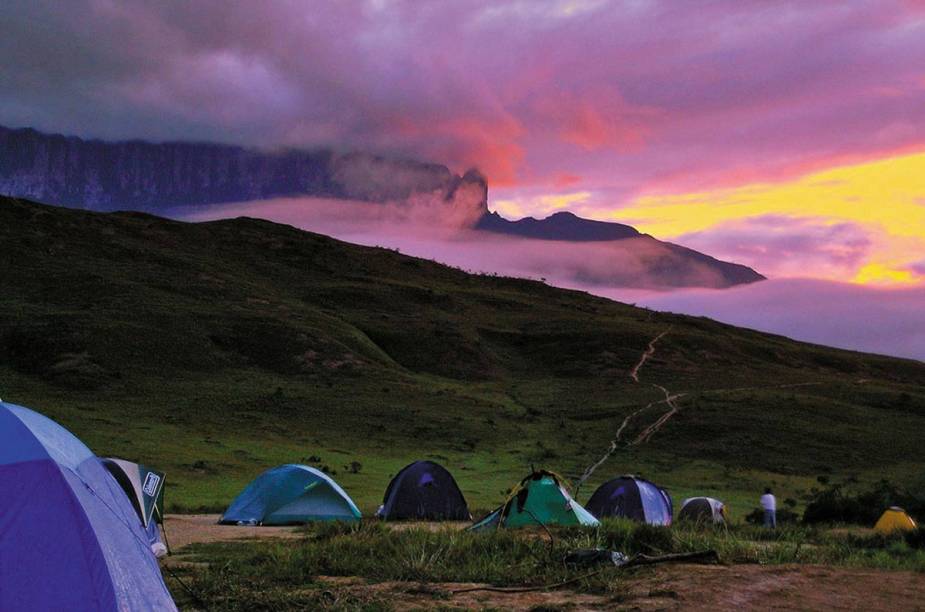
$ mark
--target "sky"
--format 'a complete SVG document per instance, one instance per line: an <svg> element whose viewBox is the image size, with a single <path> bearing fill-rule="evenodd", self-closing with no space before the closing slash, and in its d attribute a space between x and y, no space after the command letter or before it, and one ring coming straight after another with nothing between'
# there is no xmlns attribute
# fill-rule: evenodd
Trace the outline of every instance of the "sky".
<svg viewBox="0 0 925 612"><path fill-rule="evenodd" d="M211 140L260 147L328 147L366 150L445 163L457 172L477 166L490 180L490 207L511 218L567 209L590 218L626 222L652 235L751 266L774 280L801 278L867 290L872 304L898 300L925 284L925 1L921 0L685 0L457 0L453 2L394 0L232 1L0 0L0 124L92 137ZM847 295L825 289L819 299L836 300ZM776 286L804 292L805 287L786 282Z"/></svg>

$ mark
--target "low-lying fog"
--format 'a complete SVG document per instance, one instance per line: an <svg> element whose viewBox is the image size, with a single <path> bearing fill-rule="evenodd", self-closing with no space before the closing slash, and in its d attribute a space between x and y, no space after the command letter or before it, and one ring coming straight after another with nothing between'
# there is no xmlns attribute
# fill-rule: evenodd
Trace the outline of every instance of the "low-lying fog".
<svg viewBox="0 0 925 612"><path fill-rule="evenodd" d="M296 198L222 205L193 211L175 211L174 217L197 221L244 216L257 217L290 225L358 244L386 247L468 270L545 280L552 285L585 290L595 294L664 311L706 316L723 322L826 345L925 360L925 287L887 289L809 279L777 279L726 289L703 289L657 290L659 282L647 276L646 259L654 255L652 245L636 240L604 242L561 242L525 239L470 230L474 219L454 213L452 208L424 201L411 205L385 205L314 198ZM685 272L685 282L692 285L716 286L716 273L706 267L694 266Z"/></svg>

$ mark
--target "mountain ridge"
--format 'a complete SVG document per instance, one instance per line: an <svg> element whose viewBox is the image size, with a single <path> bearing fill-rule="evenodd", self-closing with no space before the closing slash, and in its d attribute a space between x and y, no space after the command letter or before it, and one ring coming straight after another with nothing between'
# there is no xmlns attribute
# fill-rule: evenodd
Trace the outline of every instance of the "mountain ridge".
<svg viewBox="0 0 925 612"><path fill-rule="evenodd" d="M440 216L466 220L467 228L487 234L575 243L633 241L626 251L632 254L632 265L644 272L639 275L662 286L711 286L719 288L764 280L764 276L741 264L719 260L708 255L651 237L623 224L584 219L564 211L543 219L526 218L510 222L488 208L488 182L478 170L471 169L459 176L440 164L385 157L363 153L338 153L331 150L307 150L290 149L270 152L230 145L180 141L153 143L139 140L111 142L59 135L48 135L30 128L12 129L0 126L0 193L95 211L135 210L157 214L169 210L173 214L224 203L301 196L380 203L413 202L437 207Z"/></svg>
<svg viewBox="0 0 925 612"><path fill-rule="evenodd" d="M925 363L810 345L697 317L655 312L535 281L473 274L383 248L363 247L264 220L241 218L189 224L137 212L97 213L2 198L0 206L0 397L39 409L76 433L100 454L142 459L171 473L170 503L177 508L220 508L262 468L318 455L334 470L354 459L364 466L358 473L340 472L338 478L364 508L376 506L387 478L414 457L433 457L452 468L471 503L486 507L533 462L576 475L600 459L625 419L627 439L636 439L665 413L663 387L678 395L679 411L644 444L620 451L594 478L629 470L644 473L688 495L702 478L726 478L728 495L774 480L782 494L794 495L821 473L874 479L919 471L925 432ZM641 369L637 365L655 338L658 344Z"/></svg>

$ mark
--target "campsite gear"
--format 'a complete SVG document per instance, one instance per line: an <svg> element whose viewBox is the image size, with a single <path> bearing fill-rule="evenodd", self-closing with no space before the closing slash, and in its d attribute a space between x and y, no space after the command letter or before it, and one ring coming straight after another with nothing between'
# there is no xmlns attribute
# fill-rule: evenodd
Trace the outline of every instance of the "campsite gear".
<svg viewBox="0 0 925 612"><path fill-rule="evenodd" d="M896 531L911 531L917 528L915 521L901 508L896 506L892 506L884 512L877 522L874 527L875 531L883 534L887 534Z"/></svg>
<svg viewBox="0 0 925 612"><path fill-rule="evenodd" d="M678 520L708 524L725 524L726 520L726 509L724 504L718 500L708 497L696 497L683 500L678 516Z"/></svg>
<svg viewBox="0 0 925 612"><path fill-rule="evenodd" d="M116 480L132 504L148 536L150 544L156 556L160 557L167 553L167 549L162 540L158 525L163 523L163 497L165 474L142 465L118 458L101 458L100 462Z"/></svg>
<svg viewBox="0 0 925 612"><path fill-rule="evenodd" d="M437 520L472 520L464 497L452 475L443 467L433 461L415 461L402 469L390 482L385 492L383 504L375 515L387 520L406 519Z"/></svg>
<svg viewBox="0 0 925 612"><path fill-rule="evenodd" d="M361 518L360 511L346 492L330 477L317 469L304 465L288 464L267 470L250 483L229 506L219 522L225 524L295 525L315 521L328 521L332 520L355 521Z"/></svg>
<svg viewBox="0 0 925 612"><path fill-rule="evenodd" d="M474 530L503 527L512 528L533 525L578 525L597 526L600 522L572 498L563 484L563 480L552 472L541 470L532 473L521 481L502 506L492 512L469 529Z"/></svg>
<svg viewBox="0 0 925 612"><path fill-rule="evenodd" d="M622 517L655 525L670 525L672 521L673 509L671 497L666 490L647 480L633 476L621 476L602 484L592 495L586 505L587 510L598 519L606 517Z"/></svg>
<svg viewBox="0 0 925 612"><path fill-rule="evenodd" d="M68 431L53 421L27 408L0 402L0 573L0 610L177 610L135 511L119 486L89 449Z"/></svg>
<svg viewBox="0 0 925 612"><path fill-rule="evenodd" d="M611 563L616 566L620 566L626 562L627 558L624 553L598 548L593 549L579 549L568 553L563 560L564 564L575 567L590 567L606 563Z"/></svg>

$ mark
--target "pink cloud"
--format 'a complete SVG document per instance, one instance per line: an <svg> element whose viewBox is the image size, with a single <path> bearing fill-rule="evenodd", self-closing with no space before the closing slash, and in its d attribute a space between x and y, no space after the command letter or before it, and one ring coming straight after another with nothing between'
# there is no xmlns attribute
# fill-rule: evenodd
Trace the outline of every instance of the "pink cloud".
<svg viewBox="0 0 925 612"><path fill-rule="evenodd" d="M725 290L693 290L668 293L634 292L613 289L596 292L606 296L647 306L653 309L708 317L735 325L783 335L803 341L861 351L905 357L925 361L925 287L906 289L883 289L824 281L801 279L772 280Z"/></svg>
<svg viewBox="0 0 925 612"><path fill-rule="evenodd" d="M470 230L482 210L466 205L477 200L460 194L457 202L445 203L440 197L418 196L409 201L387 204L306 198L281 199L215 206L191 214L184 210L177 210L186 219L197 221L242 216L258 217L329 235L352 243L400 249L403 253L431 259L477 273L489 273L545 280L557 286L631 287L656 289L677 286L720 287L727 282L717 270L697 260L681 258L668 247L648 237L602 242L563 242L528 239ZM662 270L653 275L654 261Z"/></svg>
<svg viewBox="0 0 925 612"><path fill-rule="evenodd" d="M868 254L873 243L869 230L860 225L847 222L831 223L821 219L788 217L779 215L765 215L740 220L728 221L704 231L685 234L675 239L676 243L709 253L720 258L740 262L760 270L770 277L799 277L812 270L814 276L821 278L843 278L853 276Z"/></svg>
<svg viewBox="0 0 925 612"><path fill-rule="evenodd" d="M116 4L95 0L61 3L15 0L0 23L0 54L6 61L0 79L0 122L88 136L214 139L266 146L335 146L409 155L449 163L459 170L479 164L494 183L522 190L548 184L562 174L581 175L583 184L607 196L610 209L637 193L699 188L792 174L829 163L925 145L919 126L925 123L925 96L920 58L925 56L925 25L916 4L900 0L871 0L848 3L677 2L657 1L616 6L609 2L499 2L481 0L447 3L318 1L309 9L294 3L169 2L154 4L130 0Z"/></svg>

